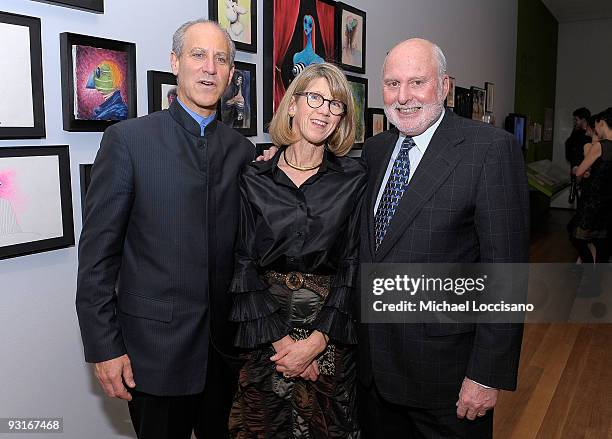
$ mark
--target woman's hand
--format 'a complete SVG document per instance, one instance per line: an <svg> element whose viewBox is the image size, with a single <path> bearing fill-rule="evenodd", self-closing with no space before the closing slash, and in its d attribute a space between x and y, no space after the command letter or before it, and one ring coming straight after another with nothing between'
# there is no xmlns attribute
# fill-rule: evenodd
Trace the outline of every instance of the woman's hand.
<svg viewBox="0 0 612 439"><path fill-rule="evenodd" d="M295 341L294 343L277 350L276 354L269 359L276 363L276 370L287 377L293 377L300 376L313 361L326 347L326 340L324 335L318 331L314 331L307 339Z"/></svg>
<svg viewBox="0 0 612 439"><path fill-rule="evenodd" d="M302 374L300 374L300 378L302 378L306 380L315 381L318 379L320 373L318 364L317 360L313 360L313 362L306 368Z"/></svg>
<svg viewBox="0 0 612 439"><path fill-rule="evenodd" d="M283 338L272 343L274 349L276 353L277 353L283 350L295 342L289 335L287 335L283 337Z"/></svg>

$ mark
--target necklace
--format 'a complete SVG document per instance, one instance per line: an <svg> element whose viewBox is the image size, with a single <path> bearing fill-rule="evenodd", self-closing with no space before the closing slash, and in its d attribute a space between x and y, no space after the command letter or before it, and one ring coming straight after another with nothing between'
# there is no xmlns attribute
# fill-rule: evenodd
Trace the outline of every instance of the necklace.
<svg viewBox="0 0 612 439"><path fill-rule="evenodd" d="M299 171L310 171L320 167L322 163L322 161L318 164L313 166L307 167L303 167L293 164L287 159L286 154L286 150L287 149L283 150L283 158L287 165L292 168Z"/></svg>

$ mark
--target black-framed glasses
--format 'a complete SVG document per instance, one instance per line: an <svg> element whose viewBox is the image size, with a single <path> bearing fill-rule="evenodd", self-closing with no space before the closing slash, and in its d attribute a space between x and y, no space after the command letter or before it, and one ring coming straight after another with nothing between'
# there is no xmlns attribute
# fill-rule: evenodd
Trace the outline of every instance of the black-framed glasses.
<svg viewBox="0 0 612 439"><path fill-rule="evenodd" d="M339 100L333 99L328 99L324 98L321 94L314 92L295 92L294 95L306 97L308 105L312 108L320 108L325 102L329 102L329 109L332 114L338 116L343 116L346 112L346 104Z"/></svg>

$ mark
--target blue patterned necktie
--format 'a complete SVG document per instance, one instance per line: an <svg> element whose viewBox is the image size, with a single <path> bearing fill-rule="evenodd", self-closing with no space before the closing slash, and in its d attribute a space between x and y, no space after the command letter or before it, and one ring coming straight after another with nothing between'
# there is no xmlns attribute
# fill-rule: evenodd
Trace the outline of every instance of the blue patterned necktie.
<svg viewBox="0 0 612 439"><path fill-rule="evenodd" d="M384 190L376 213L375 221L376 252L384 238L392 218L403 194L408 184L410 173L410 166L409 151L416 145L412 137L406 137L403 142L400 150L394 162L391 172Z"/></svg>

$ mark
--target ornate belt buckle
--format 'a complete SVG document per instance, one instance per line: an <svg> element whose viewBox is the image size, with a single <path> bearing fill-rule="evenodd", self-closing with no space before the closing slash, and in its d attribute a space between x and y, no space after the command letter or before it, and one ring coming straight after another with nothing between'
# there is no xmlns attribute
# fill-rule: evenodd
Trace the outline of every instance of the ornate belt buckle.
<svg viewBox="0 0 612 439"><path fill-rule="evenodd" d="M289 289L294 291L299 289L303 287L304 279L303 275L299 272L292 271L287 274L285 278L285 284Z"/></svg>

